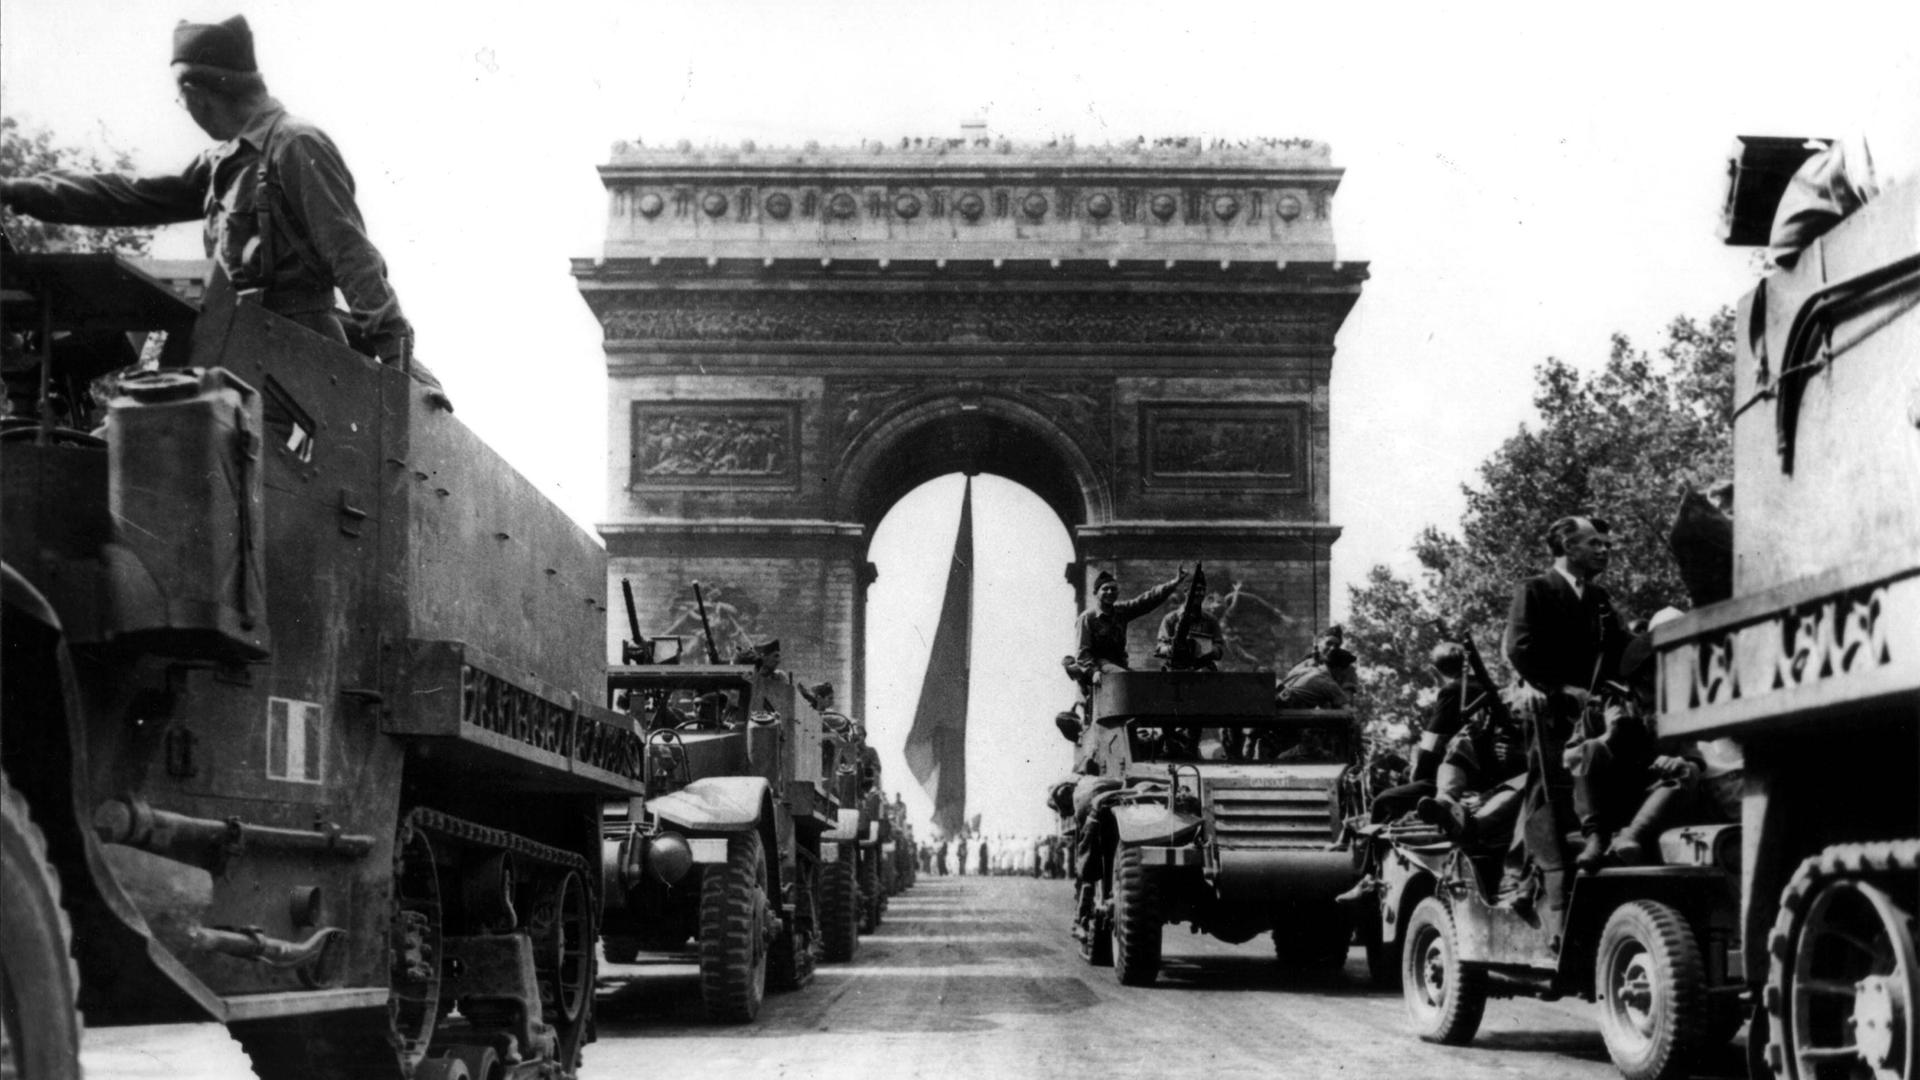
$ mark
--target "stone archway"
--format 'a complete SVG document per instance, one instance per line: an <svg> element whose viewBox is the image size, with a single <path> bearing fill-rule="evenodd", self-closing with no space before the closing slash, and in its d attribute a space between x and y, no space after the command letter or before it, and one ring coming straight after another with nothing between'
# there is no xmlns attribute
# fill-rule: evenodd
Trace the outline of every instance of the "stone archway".
<svg viewBox="0 0 1920 1080"><path fill-rule="evenodd" d="M841 700L861 705L867 541L884 512L917 483L954 471L1002 474L1037 493L1070 529L1076 593L1099 567L1141 583L1159 579L1173 562L1201 559L1246 617L1241 663L1274 667L1292 658L1327 617L1327 552L1340 530L1328 522L1327 389L1335 334L1360 292L1366 266L1336 260L1329 207L1341 174L1323 146L1291 140L1202 148L1183 139L1096 149L910 139L897 148L656 150L621 145L602 172L612 199L604 254L573 267L584 297L605 329L611 421L607 540L615 578L632 577L645 630L685 621L687 582L697 578L728 596L729 635L780 637L793 670L853 687Z"/></svg>

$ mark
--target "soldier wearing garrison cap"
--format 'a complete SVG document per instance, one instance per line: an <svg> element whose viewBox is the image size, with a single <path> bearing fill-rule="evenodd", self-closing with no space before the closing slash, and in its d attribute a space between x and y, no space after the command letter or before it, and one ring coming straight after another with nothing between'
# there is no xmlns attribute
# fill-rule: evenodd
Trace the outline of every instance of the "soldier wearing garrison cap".
<svg viewBox="0 0 1920 1080"><path fill-rule="evenodd" d="M1074 658L1075 665L1086 674L1109 668L1127 669L1129 665L1126 648L1127 623L1160 607L1189 577L1186 567L1180 566L1176 577L1128 600L1120 600L1117 581L1111 573L1103 570L1095 577L1095 604L1080 615L1077 624L1077 651Z"/></svg>
<svg viewBox="0 0 1920 1080"><path fill-rule="evenodd" d="M153 226L203 219L206 251L213 263L207 287L207 308L246 297L307 328L386 362L407 367L429 390L431 401L450 409L437 381L411 360L412 330L387 279L386 265L367 234L355 200L353 180L333 142L318 127L292 116L269 94L256 62L252 33L243 15L212 24L179 23L174 30L171 63L181 105L217 145L201 153L178 174L147 177L50 173L30 178L0 180L0 200L19 212L51 222L95 226ZM345 298L352 336L335 308L335 289Z"/></svg>

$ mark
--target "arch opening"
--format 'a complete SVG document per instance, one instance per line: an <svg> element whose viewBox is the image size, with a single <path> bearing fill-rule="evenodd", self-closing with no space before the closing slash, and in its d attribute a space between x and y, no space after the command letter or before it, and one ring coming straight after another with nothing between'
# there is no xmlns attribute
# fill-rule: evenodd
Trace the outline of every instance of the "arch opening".
<svg viewBox="0 0 1920 1080"><path fill-rule="evenodd" d="M1043 803L1047 787L1070 772L1072 749L1051 723L1053 714L1071 703L1075 694L1057 659L1073 649L1074 591L1062 570L1072 558L1073 544L1065 523L1040 492L990 472L973 479L974 607L966 746L967 816L981 815L984 832L1037 839L1055 826ZM903 795L917 834L925 839L933 802L906 767L903 750L915 713L941 607L960 511L964 477L953 471L911 488L886 508L871 532L870 557L879 571L866 599L866 720L870 738L880 752L888 789Z"/></svg>
<svg viewBox="0 0 1920 1080"><path fill-rule="evenodd" d="M837 474L833 498L842 519L861 522L871 535L884 516L911 491L934 479L953 472L1004 476L1035 494L1071 530L1078 526L1111 518L1112 502L1108 481L1073 437L1054 420L1024 402L989 394L938 395L907 406L874 424L848 448Z"/></svg>

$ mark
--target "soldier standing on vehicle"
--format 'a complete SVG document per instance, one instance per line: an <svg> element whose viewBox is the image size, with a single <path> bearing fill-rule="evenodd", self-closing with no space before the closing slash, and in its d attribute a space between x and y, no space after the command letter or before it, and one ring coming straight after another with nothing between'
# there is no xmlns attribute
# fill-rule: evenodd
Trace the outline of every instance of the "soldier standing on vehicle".
<svg viewBox="0 0 1920 1080"><path fill-rule="evenodd" d="M269 93L256 64L252 33L243 15L212 24L178 23L173 34L172 67L181 105L204 132L219 142L176 175L139 178L110 174L47 173L33 178L0 180L0 203L47 222L95 226L147 226L205 219L205 249L212 262L203 308L208 310L246 298L309 329L405 370L428 388L430 402L452 410L437 381L411 357L413 332L387 279L386 264L369 238L355 200L353 180L332 140L316 126L290 115ZM335 288L344 295L356 335L350 337L335 310Z"/></svg>
<svg viewBox="0 0 1920 1080"><path fill-rule="evenodd" d="M1130 666L1127 654L1127 623L1161 606L1189 577L1186 567L1181 565L1175 578L1128 600L1120 600L1118 583L1113 574L1103 570L1095 578L1095 604L1080 615L1077 624L1077 649L1074 660L1083 678L1090 678L1093 673L1105 670L1127 670Z"/></svg>

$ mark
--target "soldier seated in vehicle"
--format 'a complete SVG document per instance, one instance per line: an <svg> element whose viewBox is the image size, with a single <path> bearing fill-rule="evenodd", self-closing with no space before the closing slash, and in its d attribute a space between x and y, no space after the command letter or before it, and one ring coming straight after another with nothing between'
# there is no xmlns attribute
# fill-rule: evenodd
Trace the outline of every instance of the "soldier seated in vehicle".
<svg viewBox="0 0 1920 1080"><path fill-rule="evenodd" d="M1346 707L1350 702L1350 694L1343 682L1344 675L1353 671L1354 656L1340 645L1331 645L1322 657L1305 659L1279 681L1275 695L1275 704L1281 709L1337 709Z"/></svg>
<svg viewBox="0 0 1920 1080"><path fill-rule="evenodd" d="M1420 819L1436 827L1453 842L1479 851L1504 851L1511 841L1528 773L1523 719L1535 696L1510 689L1501 695L1508 708L1486 710L1448 742L1435 773L1435 795L1418 801L1414 810Z"/></svg>
<svg viewBox="0 0 1920 1080"><path fill-rule="evenodd" d="M1603 838L1604 846L1589 844L1576 859L1578 869L1592 871L1609 864L1633 865L1652 861L1657 834L1690 812L1700 768L1685 758L1657 753L1650 723L1654 693L1654 670L1650 632L1635 637L1623 651L1617 679L1600 683L1582 715L1580 725L1565 747L1562 759L1573 779L1573 800L1583 836Z"/></svg>
<svg viewBox="0 0 1920 1080"><path fill-rule="evenodd" d="M1198 610L1188 614L1184 606L1168 612L1159 626L1154 658L1162 661L1169 670L1217 671L1223 651L1224 634L1219 618L1224 600L1216 593L1209 593L1201 602ZM1188 621L1185 638L1180 637L1180 623L1184 616Z"/></svg>

